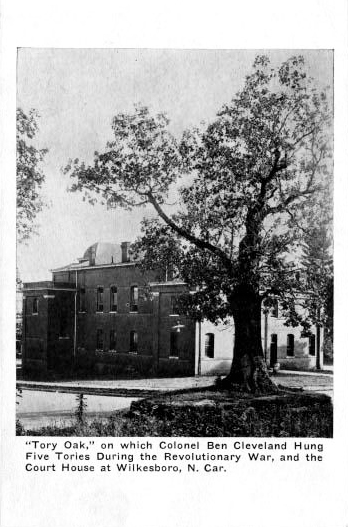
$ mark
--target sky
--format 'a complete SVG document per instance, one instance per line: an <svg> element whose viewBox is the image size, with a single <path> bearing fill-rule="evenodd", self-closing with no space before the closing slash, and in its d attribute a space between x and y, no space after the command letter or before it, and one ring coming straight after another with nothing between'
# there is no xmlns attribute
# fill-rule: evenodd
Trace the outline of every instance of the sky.
<svg viewBox="0 0 348 527"><path fill-rule="evenodd" d="M223 104L229 102L242 85L245 77L250 71L256 54L269 54L273 67L295 54L304 54L309 73L320 86L332 85L333 56L330 50L210 50L96 49L19 48L17 64L17 106L27 112L33 107L40 113L39 130L33 144L39 148L47 148L48 152L41 166L45 175L42 196L47 206L37 217L38 233L17 247L17 262L21 279L25 281L47 280L51 278L50 269L65 265L82 256L88 246L98 241L117 243L134 240L140 232L141 218L155 215L150 208L133 211L116 210L108 211L105 206L85 204L80 193L67 193L70 178L61 171L71 157L91 162L95 151L102 151L107 141L112 139L111 120L118 112L131 112L134 104L139 103L146 105L154 112L165 112L170 120L169 130L177 137L186 129L212 120Z"/></svg>

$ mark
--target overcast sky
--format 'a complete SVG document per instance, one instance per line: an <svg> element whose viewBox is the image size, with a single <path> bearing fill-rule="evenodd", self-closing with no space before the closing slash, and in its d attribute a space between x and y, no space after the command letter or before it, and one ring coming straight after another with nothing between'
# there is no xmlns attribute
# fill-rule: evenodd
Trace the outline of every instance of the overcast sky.
<svg viewBox="0 0 348 527"><path fill-rule="evenodd" d="M80 194L66 193L70 178L62 174L61 167L65 166L69 158L79 158L91 162L95 150L101 151L111 136L111 118L118 112L132 111L134 103L142 103L155 112L166 112L170 120L170 130L179 137L183 130L204 121L209 122L224 103L229 102L241 85L259 51L227 50L121 50L99 49L45 49L23 48L18 51L18 80L17 105L26 111L33 107L40 113L39 132L35 139L35 146L49 150L42 167L47 179L41 193L49 206L37 216L38 235L33 235L27 243L18 246L18 266L22 281L47 280L52 276L49 270L69 263L82 255L88 246L97 241L120 243L127 240L132 241L139 233L142 216L153 214L150 209L127 212L120 210L107 211L103 206L84 203ZM329 51L272 50L268 53L274 66L293 55L300 53L304 55L309 72L320 85L332 85L333 56Z"/></svg>

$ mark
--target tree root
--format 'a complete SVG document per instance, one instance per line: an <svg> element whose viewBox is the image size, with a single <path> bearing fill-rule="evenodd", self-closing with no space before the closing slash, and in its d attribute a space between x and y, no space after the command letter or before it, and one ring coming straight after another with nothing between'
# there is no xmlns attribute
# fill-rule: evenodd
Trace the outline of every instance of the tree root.
<svg viewBox="0 0 348 527"><path fill-rule="evenodd" d="M225 389L229 391L256 394L276 394L280 391L277 385L273 382L268 373L266 365L262 357L254 357L253 361L251 364L248 356L244 361L241 359L241 367L238 369L232 367L231 372L224 378L217 381L216 386L220 389Z"/></svg>

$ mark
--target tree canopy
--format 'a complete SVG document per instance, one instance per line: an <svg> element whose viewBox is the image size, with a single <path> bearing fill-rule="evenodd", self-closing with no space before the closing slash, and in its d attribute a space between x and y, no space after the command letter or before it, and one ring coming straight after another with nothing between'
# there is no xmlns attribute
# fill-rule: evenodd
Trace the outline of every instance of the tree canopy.
<svg viewBox="0 0 348 527"><path fill-rule="evenodd" d="M70 190L84 192L84 198L93 202L99 197L110 207L139 207L151 204L158 217L143 222L142 234L134 249L141 254L144 266L165 265L187 282L191 291L181 303L197 320L205 317L216 322L232 315L236 325L245 325L238 340L243 349L238 356L262 356L259 320L261 303L278 297L289 324L308 324L312 311L297 310L296 296L305 291L299 275L304 268L300 263L305 235L311 213L331 191L331 108L326 91L318 88L308 74L302 56L292 57L277 68L272 68L268 56L257 57L243 87L207 126L185 131L179 141L168 132L168 121L165 115L151 115L148 108L137 106L132 114L118 114L112 120L113 140L108 143L104 153L96 152L93 165L88 166L76 159L66 167L74 181ZM173 212L167 202L174 186L176 190L177 204Z"/></svg>
<svg viewBox="0 0 348 527"><path fill-rule="evenodd" d="M17 143L17 230L18 240L22 241L28 238L35 228L34 222L37 215L42 209L44 204L40 196L40 190L45 178L40 166L48 149L37 149L32 143L38 130L38 113L33 109L26 113L20 108L18 108L16 126L17 131L16 135Z"/></svg>
<svg viewBox="0 0 348 527"><path fill-rule="evenodd" d="M331 174L330 105L325 90L319 90L307 75L303 57L292 57L275 70L266 56L258 56L241 91L219 111L215 120L205 128L186 131L179 142L168 132L168 119L163 115L151 115L148 108L137 106L133 114L117 114L112 121L114 139L108 143L104 153L96 153L94 164L90 167L76 160L67 167L75 181L71 189L85 191L85 197L94 202L99 194L109 207L120 206L130 208L152 204L160 218L143 222L143 238L138 247L145 250L147 264L164 261L199 291L189 297L192 305L196 298L203 314L213 319L224 318L231 311L226 296L244 277L254 284L263 296L276 295L283 299L290 316L292 292L299 289L298 262L292 256L299 253L308 216L322 194L330 192ZM178 191L179 210L171 215L165 205L171 187L178 182L181 186ZM154 243L160 235L163 244Z"/></svg>

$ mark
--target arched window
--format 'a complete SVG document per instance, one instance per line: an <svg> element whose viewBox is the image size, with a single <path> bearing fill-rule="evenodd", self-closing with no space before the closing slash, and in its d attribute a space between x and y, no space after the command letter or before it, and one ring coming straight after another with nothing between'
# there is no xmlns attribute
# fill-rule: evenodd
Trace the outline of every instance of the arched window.
<svg viewBox="0 0 348 527"><path fill-rule="evenodd" d="M273 317L278 318L279 312L278 306L278 302L275 298L272 303L272 306L270 311L270 315Z"/></svg>
<svg viewBox="0 0 348 527"><path fill-rule="evenodd" d="M309 338L309 355L314 356L315 356L315 343L316 345L315 335L310 335Z"/></svg>
<svg viewBox="0 0 348 527"><path fill-rule="evenodd" d="M205 356L209 358L214 358L214 339L215 341L214 334L212 333L207 333L205 336Z"/></svg>
<svg viewBox="0 0 348 527"><path fill-rule="evenodd" d="M287 356L294 356L294 335L292 334L288 334L287 337Z"/></svg>
<svg viewBox="0 0 348 527"><path fill-rule="evenodd" d="M138 310L138 286L135 285L131 287L130 294L130 311L133 312L137 312Z"/></svg>
<svg viewBox="0 0 348 527"><path fill-rule="evenodd" d="M110 291L110 311L112 312L116 312L117 310L117 287L115 286L111 286Z"/></svg>
<svg viewBox="0 0 348 527"><path fill-rule="evenodd" d="M175 330L171 330L170 337L170 356L173 357L178 357L179 355L179 333Z"/></svg>
<svg viewBox="0 0 348 527"><path fill-rule="evenodd" d="M138 333L135 331L131 331L130 334L130 352L133 353L137 353L138 351Z"/></svg>
<svg viewBox="0 0 348 527"><path fill-rule="evenodd" d="M104 306L103 307L103 302L104 288L100 286L100 287L97 288L97 312L103 312Z"/></svg>
<svg viewBox="0 0 348 527"><path fill-rule="evenodd" d="M278 352L277 343L277 334L271 334L270 353L270 364L271 368L276 362L277 364L277 350Z"/></svg>

